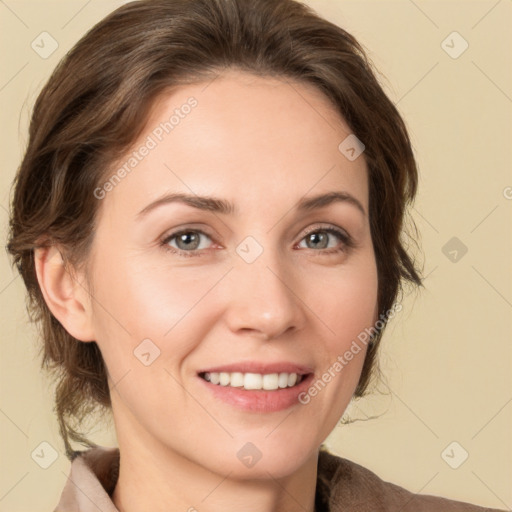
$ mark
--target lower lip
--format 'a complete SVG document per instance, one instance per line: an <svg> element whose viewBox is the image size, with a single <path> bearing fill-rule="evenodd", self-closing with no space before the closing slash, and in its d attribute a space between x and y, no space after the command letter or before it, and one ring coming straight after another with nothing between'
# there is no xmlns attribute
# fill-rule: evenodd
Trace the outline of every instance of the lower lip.
<svg viewBox="0 0 512 512"><path fill-rule="evenodd" d="M298 398L299 394L306 391L315 375L309 374L297 385L293 387L280 389L271 391L261 390L247 390L240 388L213 384L198 376L199 380L209 389L214 396L225 402L242 410L254 412L274 412L284 410L293 406L299 403Z"/></svg>

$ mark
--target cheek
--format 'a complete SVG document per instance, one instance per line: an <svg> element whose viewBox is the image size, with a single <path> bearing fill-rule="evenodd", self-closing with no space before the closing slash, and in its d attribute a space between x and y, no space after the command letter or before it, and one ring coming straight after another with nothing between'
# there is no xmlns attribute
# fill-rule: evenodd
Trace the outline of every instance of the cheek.
<svg viewBox="0 0 512 512"><path fill-rule="evenodd" d="M94 282L93 319L97 342L100 347L112 376L125 374L128 369L138 368L139 363L134 357L134 352L144 340L151 340L160 352L160 361L172 359L172 364L181 359L194 348L195 340L200 338L198 331L201 327L197 317L201 314L204 321L204 308L198 306L201 300L213 286L223 272L210 272L204 275L196 269L172 269L153 260L148 264L144 257L133 256L117 257L113 254L104 254L102 260L98 259L95 263ZM168 352L172 341L172 355Z"/></svg>
<svg viewBox="0 0 512 512"><path fill-rule="evenodd" d="M336 279L331 279L321 290L317 290L312 299L315 305L314 309L320 319L328 328L326 332L331 333L325 337L327 344L326 348L329 353L344 351L359 334L374 324L376 318L378 291L378 282L376 266L373 258L367 258L359 264L342 269Z"/></svg>
<svg viewBox="0 0 512 512"><path fill-rule="evenodd" d="M377 312L378 282L376 266L373 256L368 256L354 265L342 269L338 277L334 279L322 290L318 290L312 298L314 306L312 308L318 315L320 321L325 327L323 340L321 370L318 377L329 389L330 401L339 403L341 408L344 409L353 393L359 379L367 350L369 338L366 332L374 326ZM323 389L321 382L318 387Z"/></svg>
<svg viewBox="0 0 512 512"><path fill-rule="evenodd" d="M376 310L378 282L375 262L373 256L368 256L355 264L340 270L335 279L331 278L322 291L318 289L312 299L315 305L310 308L318 313L319 321L324 324L322 341L317 354L321 359L318 372L310 386L299 399L303 406L309 409L311 421L316 423L317 419L322 417L320 438L325 439L336 425L346 409L353 395L359 379L367 351L367 343L362 342L361 334L374 325Z"/></svg>

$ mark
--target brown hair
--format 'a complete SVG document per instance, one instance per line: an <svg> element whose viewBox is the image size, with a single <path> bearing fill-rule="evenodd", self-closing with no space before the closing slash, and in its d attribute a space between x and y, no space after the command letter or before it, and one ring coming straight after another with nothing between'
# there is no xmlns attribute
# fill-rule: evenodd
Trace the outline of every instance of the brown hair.
<svg viewBox="0 0 512 512"><path fill-rule="evenodd" d="M93 193L113 164L134 141L144 128L152 102L162 91L184 84L210 79L224 69L232 67L262 76L275 76L312 84L325 94L365 146L364 157L368 165L370 224L378 271L378 312L385 315L396 301L404 280L421 286L421 278L403 244L405 206L414 199L417 186L417 169L405 125L393 103L384 93L362 48L354 38L341 28L319 17L309 7L292 0L143 0L123 5L93 27L60 62L35 102L29 132L29 143L14 182L8 248L28 290L28 309L32 320L40 323L42 339L42 366L56 375L55 408L68 457L73 457L70 439L90 447L94 445L79 430L80 424L98 406L111 407L106 369L97 344L80 342L68 333L50 312L39 287L34 264L34 248L58 243L66 249L65 261L77 268L86 261L99 203ZM355 395L362 396L376 368L376 355L383 328L377 331L369 347Z"/></svg>

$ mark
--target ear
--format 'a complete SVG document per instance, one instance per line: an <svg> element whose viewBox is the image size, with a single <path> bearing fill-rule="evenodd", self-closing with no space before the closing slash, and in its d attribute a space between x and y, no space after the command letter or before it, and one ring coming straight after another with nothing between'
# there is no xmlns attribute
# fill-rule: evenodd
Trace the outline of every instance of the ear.
<svg viewBox="0 0 512 512"><path fill-rule="evenodd" d="M83 276L75 273L71 274L72 269L67 268L58 246L53 246L35 249L35 268L39 285L48 308L69 334L79 340L86 342L95 340L94 332L92 326L92 317L91 298L84 282Z"/></svg>

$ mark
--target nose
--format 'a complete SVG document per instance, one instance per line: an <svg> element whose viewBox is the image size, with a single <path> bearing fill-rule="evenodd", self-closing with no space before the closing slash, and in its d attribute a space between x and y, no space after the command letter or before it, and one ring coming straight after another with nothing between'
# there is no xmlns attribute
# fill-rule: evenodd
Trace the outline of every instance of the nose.
<svg viewBox="0 0 512 512"><path fill-rule="evenodd" d="M299 275L289 265L279 262L277 257L270 255L271 250L266 250L254 263L247 263L241 260L236 263L234 268L229 274L228 294L229 300L226 317L229 328L235 333L261 337L265 340L273 339L283 335L303 328L306 320L305 304L298 292L300 288Z"/></svg>

